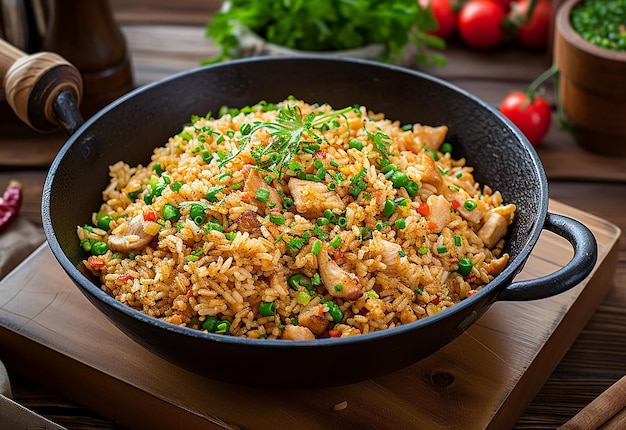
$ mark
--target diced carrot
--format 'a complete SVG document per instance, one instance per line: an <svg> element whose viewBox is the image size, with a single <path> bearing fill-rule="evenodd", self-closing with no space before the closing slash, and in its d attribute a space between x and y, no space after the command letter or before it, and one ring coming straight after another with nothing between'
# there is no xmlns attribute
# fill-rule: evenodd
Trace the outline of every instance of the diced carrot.
<svg viewBox="0 0 626 430"><path fill-rule="evenodd" d="M144 213L143 217L145 221L149 221L154 222L156 221L156 215L154 212L150 211L151 212Z"/></svg>
<svg viewBox="0 0 626 430"><path fill-rule="evenodd" d="M329 336L333 338L337 338L341 337L341 331L335 329L331 329L330 331L329 329Z"/></svg>
<svg viewBox="0 0 626 430"><path fill-rule="evenodd" d="M434 222L430 221L432 222L428 222L428 228L431 230L436 230L438 229L438 225Z"/></svg>
<svg viewBox="0 0 626 430"><path fill-rule="evenodd" d="M418 212L424 216L426 216L430 214L430 207L426 202L422 202L418 207Z"/></svg>
<svg viewBox="0 0 626 430"><path fill-rule="evenodd" d="M99 270L105 266L105 261L102 257L94 256L90 256L88 259L88 263L91 268L95 270Z"/></svg>

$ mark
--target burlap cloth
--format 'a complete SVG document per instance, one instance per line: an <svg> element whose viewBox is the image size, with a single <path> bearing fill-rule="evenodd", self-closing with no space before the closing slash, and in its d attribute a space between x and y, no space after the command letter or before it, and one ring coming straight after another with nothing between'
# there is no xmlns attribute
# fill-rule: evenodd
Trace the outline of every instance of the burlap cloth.
<svg viewBox="0 0 626 430"><path fill-rule="evenodd" d="M0 280L18 265L36 249L40 245L45 241L45 236L42 227L37 225L23 217L19 215L0 232Z"/></svg>

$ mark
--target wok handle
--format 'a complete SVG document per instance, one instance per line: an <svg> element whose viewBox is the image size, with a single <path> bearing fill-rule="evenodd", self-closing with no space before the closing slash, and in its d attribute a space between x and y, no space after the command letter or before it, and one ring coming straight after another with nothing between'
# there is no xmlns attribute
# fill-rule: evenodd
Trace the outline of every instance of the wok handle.
<svg viewBox="0 0 626 430"><path fill-rule="evenodd" d="M566 265L555 272L546 276L536 279L513 282L498 295L498 300L523 301L546 298L563 292L577 285L591 273L597 261L597 242L592 232L584 225L578 221L563 215L548 213L543 228L553 232L567 240L574 247L574 256Z"/></svg>
<svg viewBox="0 0 626 430"><path fill-rule="evenodd" d="M83 83L80 72L66 60L57 54L50 52L44 52L28 55L4 40L0 39L0 77L5 97L8 103L21 120L35 130L41 132L53 131L61 125L67 133L74 131L83 120L79 113L71 113L67 119L58 114L60 102L59 97L72 103L77 107L82 97Z"/></svg>

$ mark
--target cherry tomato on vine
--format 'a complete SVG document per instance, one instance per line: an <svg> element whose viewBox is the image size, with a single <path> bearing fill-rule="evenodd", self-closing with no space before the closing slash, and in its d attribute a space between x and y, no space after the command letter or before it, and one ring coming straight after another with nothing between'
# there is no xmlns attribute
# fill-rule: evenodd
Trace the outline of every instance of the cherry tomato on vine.
<svg viewBox="0 0 626 430"><path fill-rule="evenodd" d="M457 15L450 0L419 0L419 4L424 8L430 7L431 11L439 26L436 30L429 32L430 34L446 39L453 35L456 30L457 22Z"/></svg>
<svg viewBox="0 0 626 430"><path fill-rule="evenodd" d="M529 19L524 22L529 6L530 0L519 0L513 4L508 16L512 23L520 23L516 31L516 39L522 45L531 48L539 49L544 48L548 45L552 14L552 5L549 0L539 0L536 4Z"/></svg>
<svg viewBox="0 0 626 430"><path fill-rule="evenodd" d="M528 94L524 92L513 92L503 99L498 109L517 126L527 138L533 146L538 145L548 132L551 122L551 109L545 99L535 94L530 101Z"/></svg>
<svg viewBox="0 0 626 430"><path fill-rule="evenodd" d="M497 2L501 4L504 7L505 11L509 11L511 7L511 4L519 0L497 0Z"/></svg>
<svg viewBox="0 0 626 430"><path fill-rule="evenodd" d="M506 35L502 25L503 21L506 16L506 12L503 6L497 0L471 0L464 4L459 13L458 20L458 30L464 42L471 47L479 49L489 49L497 46L504 41Z"/></svg>

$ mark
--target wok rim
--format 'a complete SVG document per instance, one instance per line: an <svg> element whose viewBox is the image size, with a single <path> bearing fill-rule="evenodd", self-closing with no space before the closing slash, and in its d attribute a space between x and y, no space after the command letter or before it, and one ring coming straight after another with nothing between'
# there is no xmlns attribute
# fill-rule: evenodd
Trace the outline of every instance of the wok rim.
<svg viewBox="0 0 626 430"><path fill-rule="evenodd" d="M50 166L44 185L42 197L42 219L45 236L52 253L67 274L89 300L95 300L117 312L145 324L176 334L214 342L259 348L288 349L324 348L374 342L381 338L390 339L437 323L441 320L475 308L479 311L462 331L471 326L498 298L498 293L512 283L515 276L520 272L539 239L548 211L548 188L546 175L538 155L528 140L519 129L494 106L455 84L421 71L365 59L323 56L311 54L244 58L211 65L192 68L144 85L133 90L104 107L87 120L69 137L57 154ZM210 333L172 324L147 315L116 300L85 276L68 258L58 242L50 216L51 192L56 172L68 151L72 149L78 138L89 131L94 124L109 111L123 109L124 102L144 92L156 90L172 81L194 74L245 63L304 61L350 62L356 66L364 65L387 69L395 73L408 74L444 87L470 100L486 110L508 128L518 144L522 145L530 157L541 189L541 206L520 252L508 263L506 268L476 294L434 315L389 329L342 338L328 338L308 340L255 339ZM108 313L98 310L118 328L128 334L126 329L115 322Z"/></svg>

